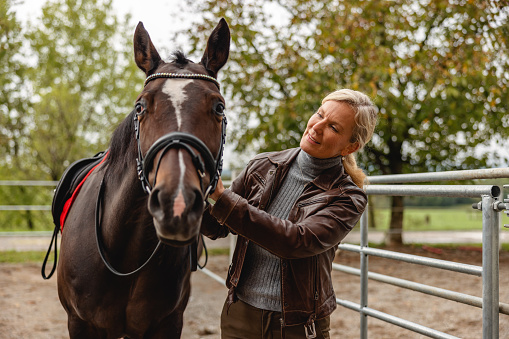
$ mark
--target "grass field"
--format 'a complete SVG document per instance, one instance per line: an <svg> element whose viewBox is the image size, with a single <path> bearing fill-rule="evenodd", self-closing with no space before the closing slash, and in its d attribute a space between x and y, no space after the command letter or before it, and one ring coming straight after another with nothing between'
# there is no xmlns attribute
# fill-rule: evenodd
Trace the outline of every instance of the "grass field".
<svg viewBox="0 0 509 339"><path fill-rule="evenodd" d="M406 207L404 213L404 230L422 231L431 230L482 230L482 215L480 211L472 209L471 206L453 206L455 207L442 208ZM390 214L390 209L385 209L379 208L375 210L374 222L377 230L385 230L389 228ZM501 213L502 222L509 223L507 216L503 213Z"/></svg>
<svg viewBox="0 0 509 339"><path fill-rule="evenodd" d="M24 251L20 252L16 251L2 251L0 254L0 263L25 263L29 262L36 263L42 263L45 257L46 252L36 251ZM53 262L53 254L51 254L50 261L48 264L48 273L51 269L51 266Z"/></svg>

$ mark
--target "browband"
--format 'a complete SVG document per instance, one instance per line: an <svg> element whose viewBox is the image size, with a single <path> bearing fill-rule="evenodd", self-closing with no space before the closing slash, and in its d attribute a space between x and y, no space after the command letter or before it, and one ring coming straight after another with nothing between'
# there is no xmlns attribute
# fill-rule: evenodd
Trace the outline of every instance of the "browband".
<svg viewBox="0 0 509 339"><path fill-rule="evenodd" d="M193 79L197 79L204 80L212 82L220 89L220 85L217 80L213 77L208 75L203 74L189 73L155 73L147 77L144 83L144 87L152 80L156 79L157 78L174 78Z"/></svg>

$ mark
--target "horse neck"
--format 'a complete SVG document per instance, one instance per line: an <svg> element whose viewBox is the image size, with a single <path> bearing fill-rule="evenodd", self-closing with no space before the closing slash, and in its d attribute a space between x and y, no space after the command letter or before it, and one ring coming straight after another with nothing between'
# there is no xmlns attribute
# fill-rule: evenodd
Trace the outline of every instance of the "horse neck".
<svg viewBox="0 0 509 339"><path fill-rule="evenodd" d="M147 259L147 253L156 247L159 240L155 231L152 217L148 211L147 202L148 196L143 190L135 170L127 169L123 174L116 176L112 174L105 176L105 192L102 203L102 218L103 242L110 253L115 253L118 258L129 258L129 262L136 262ZM159 250L157 256L159 261L163 262L166 270L185 265L185 260L188 260L188 247L182 247L162 246ZM123 270L127 271L137 268L133 266Z"/></svg>
<svg viewBox="0 0 509 339"><path fill-rule="evenodd" d="M148 195L143 190L140 182L137 176L135 164L125 164L106 169L104 180L105 189L102 202L103 228L117 237L120 232L124 238L127 235L140 232L140 228L149 228L149 231L153 231L153 226L147 227L152 224L152 218L148 211L147 204Z"/></svg>
<svg viewBox="0 0 509 339"><path fill-rule="evenodd" d="M127 213L133 210L133 207L140 203L140 200L146 200L146 196L138 179L136 169L137 147L134 136L133 113L132 111L125 120L117 127L112 136L110 143L110 152L108 156L107 165L105 172L105 180L107 199L107 203L112 205L113 209Z"/></svg>

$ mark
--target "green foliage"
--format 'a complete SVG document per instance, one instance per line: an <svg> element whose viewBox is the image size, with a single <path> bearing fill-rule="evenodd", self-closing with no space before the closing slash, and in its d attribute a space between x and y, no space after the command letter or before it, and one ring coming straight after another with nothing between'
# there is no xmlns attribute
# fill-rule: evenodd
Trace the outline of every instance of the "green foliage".
<svg viewBox="0 0 509 339"><path fill-rule="evenodd" d="M91 155L107 147L110 134L119 121L128 113L142 84L142 72L137 69L132 56L132 35L126 22L122 23L113 14L111 0L84 0L78 1L61 0L47 3L43 8L42 24L31 27L27 37L37 57L36 65L30 75L36 97L29 118L33 126L27 147L27 154L31 159L35 159L38 170L48 174L52 180L57 180L72 161Z"/></svg>
<svg viewBox="0 0 509 339"><path fill-rule="evenodd" d="M257 151L277 150L297 146L308 118L320 105L320 101L328 92L345 87L362 91L373 97L380 109L380 120L373 142L366 148L361 161L371 174L380 173L386 174L482 167L486 165L487 155L476 158L468 155L476 145L485 143L498 134L506 136L509 123L507 116L509 97L507 68L508 6L498 8L486 1L438 0L365 1L321 0L316 1L296 0L288 2L278 1L209 0L202 2L187 1L191 11L204 13L204 20L185 33L186 38L193 39L194 50L200 50L199 43L221 16L226 18L232 30L232 52L222 82L231 96L228 106L239 115L235 135L237 150L241 151L252 144Z"/></svg>
<svg viewBox="0 0 509 339"><path fill-rule="evenodd" d="M42 210L18 210L16 211L0 211L0 231L48 231L53 229L54 225L52 220L51 211ZM15 205L46 206L51 204L53 191L53 187L21 186L0 186L0 205L4 205L15 206Z"/></svg>
<svg viewBox="0 0 509 339"><path fill-rule="evenodd" d="M144 76L134 63L132 39L134 30L129 23L129 16L121 20L114 15L111 0L58 0L46 2L42 10L42 16L32 23L25 31L16 19L15 7L11 0L0 1L0 180L58 180L67 166L77 159L89 156L107 148L111 133L120 121L130 112L143 83ZM0 228L20 230L52 230L52 220L49 211L0 211ZM51 205L52 191L44 187L0 187L0 205Z"/></svg>
<svg viewBox="0 0 509 339"><path fill-rule="evenodd" d="M28 68L19 58L22 47L23 37L20 33L21 29L21 25L16 19L15 14L12 10L12 2L9 0L0 1L0 168L9 163L16 163L16 158L19 154L21 141L26 132L25 124L22 118L24 112L27 108L28 104L22 93L28 89L23 82Z"/></svg>

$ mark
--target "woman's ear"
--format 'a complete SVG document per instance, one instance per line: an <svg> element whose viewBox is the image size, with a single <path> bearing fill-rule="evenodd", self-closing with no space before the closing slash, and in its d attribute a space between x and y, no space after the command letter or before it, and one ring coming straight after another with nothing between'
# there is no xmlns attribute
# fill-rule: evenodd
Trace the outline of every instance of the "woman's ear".
<svg viewBox="0 0 509 339"><path fill-rule="evenodd" d="M342 156L346 156L359 150L360 146L359 142L354 142L356 143L351 143L346 147L345 147L341 153Z"/></svg>

